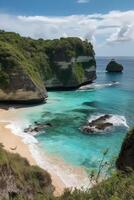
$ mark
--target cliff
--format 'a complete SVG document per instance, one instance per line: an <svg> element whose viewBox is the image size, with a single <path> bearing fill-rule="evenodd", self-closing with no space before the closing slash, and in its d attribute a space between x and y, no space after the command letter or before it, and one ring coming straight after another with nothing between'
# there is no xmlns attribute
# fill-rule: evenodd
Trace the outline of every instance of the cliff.
<svg viewBox="0 0 134 200"><path fill-rule="evenodd" d="M27 160L21 157L17 154L14 154L7 152L0 145L0 199L17 199L30 199L34 200L41 199L45 199L48 197L52 196L54 189L52 185L50 175L45 171L36 166L30 166Z"/></svg>
<svg viewBox="0 0 134 200"><path fill-rule="evenodd" d="M49 59L50 67L52 72L52 76L45 80L46 85L47 89L72 89L77 88L82 85L91 82L95 79L96 79L96 67L95 54L92 45L87 41L82 41L81 39L77 38L73 38L69 37L71 38L62 38L59 40L54 40L50 41L50 40L46 41L46 54L48 55Z"/></svg>
<svg viewBox="0 0 134 200"><path fill-rule="evenodd" d="M47 97L47 93L43 82L40 74L38 71L26 57L22 52L22 49L19 47L18 42L20 42L21 38L20 36L12 33L1 32L0 35L0 101L4 101L4 102L8 101L27 102L37 102L42 101Z"/></svg>
<svg viewBox="0 0 134 200"><path fill-rule="evenodd" d="M50 89L73 89L78 87L83 84L91 82L96 78L96 65L93 47L92 47L91 43L82 40L78 38L64 38L52 40L46 40L40 39L36 40L29 38L22 37L18 34L9 32L0 31L0 101L42 101L47 97L47 93L45 88Z"/></svg>
<svg viewBox="0 0 134 200"><path fill-rule="evenodd" d="M116 165L119 170L127 171L129 169L134 170L134 127L127 135L122 145L121 150L119 156L119 158L117 160Z"/></svg>

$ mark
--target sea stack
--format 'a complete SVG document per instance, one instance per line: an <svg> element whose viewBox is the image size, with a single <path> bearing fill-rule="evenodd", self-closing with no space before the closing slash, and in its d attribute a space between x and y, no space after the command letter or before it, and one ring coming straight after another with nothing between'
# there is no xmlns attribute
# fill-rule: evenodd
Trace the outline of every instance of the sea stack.
<svg viewBox="0 0 134 200"><path fill-rule="evenodd" d="M123 70L123 66L115 61L116 60L112 59L107 66L106 69L107 72L122 72Z"/></svg>

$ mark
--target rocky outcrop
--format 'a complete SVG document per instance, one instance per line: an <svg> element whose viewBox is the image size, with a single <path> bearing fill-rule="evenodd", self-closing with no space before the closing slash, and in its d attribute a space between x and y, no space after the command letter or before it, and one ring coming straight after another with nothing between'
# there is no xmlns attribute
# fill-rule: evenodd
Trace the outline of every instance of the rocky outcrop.
<svg viewBox="0 0 134 200"><path fill-rule="evenodd" d="M3 88L2 86L0 89L0 101L3 102L11 102L30 103L35 103L44 101L47 96L47 93L45 88L43 84L41 85L43 86L39 86L35 83L34 82L29 75L25 73L22 69L18 69L14 71L8 73L9 75L9 83Z"/></svg>
<svg viewBox="0 0 134 200"><path fill-rule="evenodd" d="M19 34L8 32L0 31L0 101L34 102L38 102L42 101L47 97L46 88L49 90L53 90L57 89L64 90L62 89L68 90L77 88L82 85L88 83L92 82L96 77L96 67L95 54L91 43L87 41L83 41L78 38L64 38L52 40L42 40L44 39L35 40L28 38L21 37Z"/></svg>
<svg viewBox="0 0 134 200"><path fill-rule="evenodd" d="M122 65L118 63L113 59L113 61L112 59L108 65L107 64L106 71L109 72L122 72L123 70L123 66Z"/></svg>
<svg viewBox="0 0 134 200"><path fill-rule="evenodd" d="M133 169L134 171L134 127L127 135L122 145L120 153L116 163L117 169L124 171L127 171L129 169Z"/></svg>
<svg viewBox="0 0 134 200"><path fill-rule="evenodd" d="M92 122L88 122L88 123L85 127L84 125L81 129L83 133L84 132L86 134L94 134L99 132L104 131L107 129L112 127L114 125L106 120L109 120L112 116L107 114L102 116L101 116L96 119L91 121Z"/></svg>
<svg viewBox="0 0 134 200"><path fill-rule="evenodd" d="M34 125L30 125L29 127L24 129L24 132L29 133L35 136L36 135L41 132L43 131L43 133L46 128L51 128L52 126L52 124L51 123L47 123L37 122L35 120Z"/></svg>

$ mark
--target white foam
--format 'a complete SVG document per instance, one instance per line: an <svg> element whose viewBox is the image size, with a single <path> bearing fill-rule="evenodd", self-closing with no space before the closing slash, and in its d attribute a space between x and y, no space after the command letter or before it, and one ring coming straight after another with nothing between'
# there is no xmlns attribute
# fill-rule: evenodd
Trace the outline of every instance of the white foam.
<svg viewBox="0 0 134 200"><path fill-rule="evenodd" d="M22 121L8 121L9 124L5 126L7 127L5 128L9 128L13 133L14 134L21 137L23 142L28 145L30 151L37 164L42 168L47 171L51 174L55 174L58 178L59 177L66 187L71 188L79 188L79 189L84 186L87 187L89 186L89 181L88 177L85 176L83 180L82 182L78 174L73 172L71 168L69 168L69 166L63 169L62 168L59 164L56 164L50 161L52 160L48 158L48 155L45 155L45 152L41 152L41 151L38 145L39 144L36 138L28 133L23 132L24 128L25 128L24 125L26 122L23 125ZM2 120L4 121L2 122L8 122L6 121Z"/></svg>
<svg viewBox="0 0 134 200"><path fill-rule="evenodd" d="M13 122L11 123L7 125L6 124L6 128L12 129L10 130L16 135L20 136L21 137L23 142L26 144L35 144L39 142L36 140L36 138L29 134L22 131L21 123L20 125L19 122Z"/></svg>
<svg viewBox="0 0 134 200"><path fill-rule="evenodd" d="M9 107L9 109L7 110L11 111L15 111L17 110L13 107Z"/></svg>
<svg viewBox="0 0 134 200"><path fill-rule="evenodd" d="M127 125L127 121L125 117L125 116L116 115L110 114L109 114L111 117L105 121L111 123L115 126L124 126L128 128L129 128L128 123ZM89 123L94 120L95 120L100 117L104 116L106 114L97 114L99 115L94 115L89 118L88 121Z"/></svg>
<svg viewBox="0 0 134 200"><path fill-rule="evenodd" d="M83 86L82 86L77 90L82 90L95 89L102 89L107 87L111 87L119 84L119 82L109 82L111 83L100 84L96 84L92 83L94 84L90 84Z"/></svg>

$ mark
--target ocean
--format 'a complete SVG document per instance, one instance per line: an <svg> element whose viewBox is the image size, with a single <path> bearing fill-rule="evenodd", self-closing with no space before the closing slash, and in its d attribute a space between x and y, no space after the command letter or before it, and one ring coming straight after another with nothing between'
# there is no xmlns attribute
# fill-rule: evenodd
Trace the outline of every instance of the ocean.
<svg viewBox="0 0 134 200"><path fill-rule="evenodd" d="M108 148L108 154L106 155L106 159L109 163L118 156L123 140L129 128L131 128L134 124L134 58L120 57L114 58L125 67L123 73L106 73L105 68L111 58L103 57L97 57L97 78L92 85L90 85L88 89L84 87L75 91L48 92L48 99L46 103L41 105L25 109L21 114L23 116L25 123L23 124L23 128L37 121L45 123L51 123L52 127L47 128L34 138L39 145L42 151L46 152L50 156L60 159L66 163L75 167L93 170L97 170L99 163L104 151ZM104 114L108 114L112 115L111 122L115 125L110 129L97 134L87 135L81 132L80 128L87 123L87 121L95 118ZM26 137L24 141L30 144L31 137Z"/></svg>

